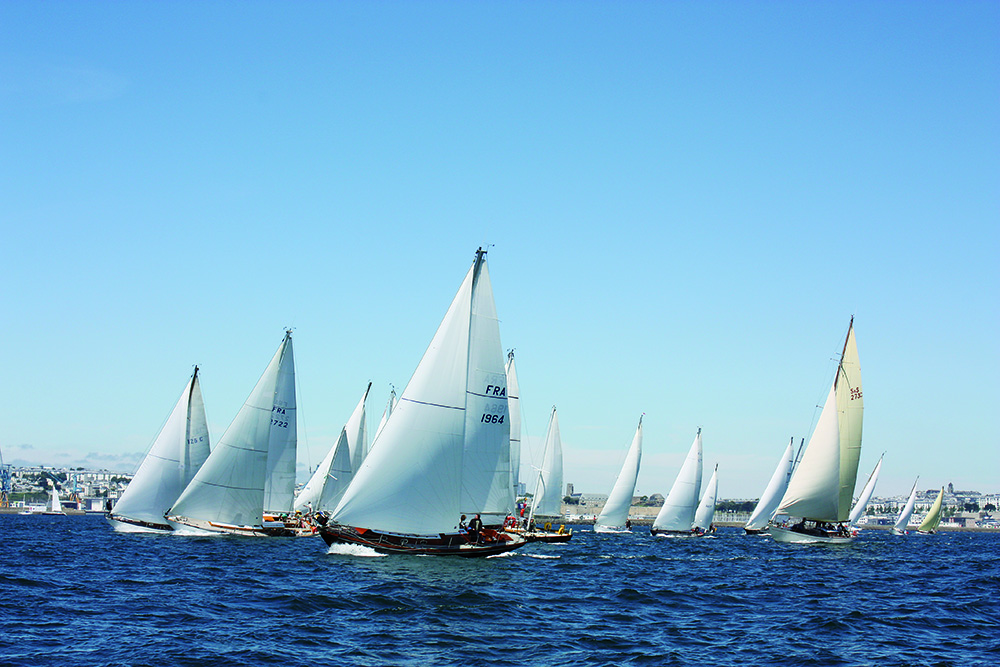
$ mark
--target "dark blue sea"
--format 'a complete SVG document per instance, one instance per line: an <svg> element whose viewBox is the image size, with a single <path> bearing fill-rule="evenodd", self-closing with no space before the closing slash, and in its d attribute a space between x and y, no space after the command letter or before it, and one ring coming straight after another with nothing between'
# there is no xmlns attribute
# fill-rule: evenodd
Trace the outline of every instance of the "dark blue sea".
<svg viewBox="0 0 1000 667"><path fill-rule="evenodd" d="M0 515L0 662L1 666L182 665L244 666L353 665L723 665L861 665L996 666L1000 658L1000 534L967 533L898 537L882 531L866 531L852 546L788 546L725 527L709 539L654 539L640 527L635 534L601 535L582 527L566 545L532 544L508 556L479 560L421 557L375 557L329 552L319 538L211 538L114 533L101 516L71 517Z"/></svg>

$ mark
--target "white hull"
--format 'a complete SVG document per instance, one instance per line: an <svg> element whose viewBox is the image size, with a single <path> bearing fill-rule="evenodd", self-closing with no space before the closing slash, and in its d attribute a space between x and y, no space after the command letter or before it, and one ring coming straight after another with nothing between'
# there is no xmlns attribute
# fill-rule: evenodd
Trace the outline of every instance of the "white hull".
<svg viewBox="0 0 1000 667"><path fill-rule="evenodd" d="M599 526L595 525L593 531L593 532L598 533L619 534L626 533L631 533L631 530L623 527L619 527Z"/></svg>
<svg viewBox="0 0 1000 667"><path fill-rule="evenodd" d="M773 526L770 529L770 533L773 539L778 542L801 544L850 544L853 538L849 536L822 536L806 534Z"/></svg>
<svg viewBox="0 0 1000 667"><path fill-rule="evenodd" d="M138 525L131 523L124 522L113 519L106 516L108 522L116 532L127 533L168 534L171 530L161 529L156 529L151 527Z"/></svg>

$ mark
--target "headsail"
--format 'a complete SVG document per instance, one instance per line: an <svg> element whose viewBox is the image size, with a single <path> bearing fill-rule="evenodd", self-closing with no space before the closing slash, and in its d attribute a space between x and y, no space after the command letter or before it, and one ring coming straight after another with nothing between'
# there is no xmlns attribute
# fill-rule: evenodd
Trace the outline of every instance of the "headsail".
<svg viewBox="0 0 1000 667"><path fill-rule="evenodd" d="M561 514L563 469L562 450L557 411L554 405L550 415L545 442L542 467L539 471L538 481L532 502L532 515L552 516Z"/></svg>
<svg viewBox="0 0 1000 667"><path fill-rule="evenodd" d="M913 512L915 505L916 493L917 489L916 486L919 479L919 475L914 483L906 503L904 505L894 525L894 530L898 532L902 532L906 530Z"/></svg>
<svg viewBox="0 0 1000 667"><path fill-rule="evenodd" d="M765 490L745 526L746 530L761 530L766 527L772 518L777 507L787 487L794 458L794 452L791 439L790 440Z"/></svg>
<svg viewBox="0 0 1000 667"><path fill-rule="evenodd" d="M696 512L693 527L703 530L708 530L712 525L716 508L718 489L718 480L717 475L718 465L716 464L713 474L707 485Z"/></svg>
<svg viewBox="0 0 1000 667"><path fill-rule="evenodd" d="M509 350L506 368L508 396L508 407L510 426L510 452L511 486L514 496L517 497L520 484L519 476L521 459L521 421L519 391L514 359L514 350Z"/></svg>
<svg viewBox="0 0 1000 667"><path fill-rule="evenodd" d="M943 505L943 500L944 488L942 488L927 514L917 529L919 532L932 532L936 530L940 524Z"/></svg>
<svg viewBox="0 0 1000 667"><path fill-rule="evenodd" d="M857 523L864 514L875 488L882 463L883 457L880 457L863 490L851 511L849 519L849 523L852 527L857 525Z"/></svg>

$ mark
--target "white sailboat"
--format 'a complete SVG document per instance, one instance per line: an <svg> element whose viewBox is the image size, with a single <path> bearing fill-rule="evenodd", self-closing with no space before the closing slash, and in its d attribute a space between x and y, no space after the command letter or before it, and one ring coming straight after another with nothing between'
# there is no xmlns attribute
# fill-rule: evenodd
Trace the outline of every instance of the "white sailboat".
<svg viewBox="0 0 1000 667"><path fill-rule="evenodd" d="M746 534L760 534L765 530L772 519L786 489L791 475L794 458L793 441L791 438L765 490L744 527Z"/></svg>
<svg viewBox="0 0 1000 667"><path fill-rule="evenodd" d="M861 447L863 408L861 376L852 318L834 381L809 443L778 508L778 512L801 519L790 527L772 527L770 532L775 541L801 543L847 543L852 539L845 525L848 520L856 479Z"/></svg>
<svg viewBox="0 0 1000 667"><path fill-rule="evenodd" d="M209 433L197 365L192 376L128 486L107 517L115 530L123 532L163 532L173 530L165 518L165 514L175 502L210 454Z"/></svg>
<svg viewBox="0 0 1000 667"><path fill-rule="evenodd" d="M50 491L50 495L45 510L41 513L44 515L64 515L66 514L62 507L58 492L54 483L53 482Z"/></svg>
<svg viewBox="0 0 1000 667"><path fill-rule="evenodd" d="M713 474L707 485L696 512L692 528L697 533L715 532L713 524L717 501L718 491L718 481L717 476L718 464L716 464Z"/></svg>
<svg viewBox="0 0 1000 667"><path fill-rule="evenodd" d="M504 494L512 494L509 479L510 441L505 367L485 250L479 249L472 265L389 420L320 534L328 545L342 543L369 547L379 552L436 555L484 556L508 551L527 543L522 537L486 529L475 533L459 531L460 514L466 509L480 514L489 504L499 482Z"/></svg>
<svg viewBox="0 0 1000 667"><path fill-rule="evenodd" d="M892 533L899 535L906 534L906 530L914 510L917 490L917 484L919 480L919 475L915 480L907 501L899 514L893 528Z"/></svg>
<svg viewBox="0 0 1000 667"><path fill-rule="evenodd" d="M539 471L535 493L532 500L531 513L532 517L555 518L561 517L563 474L563 457L557 410L554 405L551 411L544 447L543 463Z"/></svg>
<svg viewBox="0 0 1000 667"><path fill-rule="evenodd" d="M508 404L510 427L510 454L511 486L514 496L517 497L520 484L519 476L521 461L521 420L519 390L514 359L514 350L509 350L506 369L508 396Z"/></svg>
<svg viewBox="0 0 1000 667"><path fill-rule="evenodd" d="M641 458L642 430L642 418L641 416L638 425L621 469L606 503L595 523L594 532L626 532L630 531L628 515L633 499Z"/></svg>
<svg viewBox="0 0 1000 667"><path fill-rule="evenodd" d="M699 428L695 438L661 509L657 515L651 528L651 535L691 536L695 518L695 513L700 501L700 493L702 477L702 461L703 457L701 428Z"/></svg>
<svg viewBox="0 0 1000 667"><path fill-rule="evenodd" d="M208 532L255 536L288 536L299 532L279 517L292 511L296 454L296 412L294 370L291 331L286 331L284 339L248 398L210 455L169 511L167 518L171 523ZM279 515L278 519L265 521L265 515Z"/></svg>
<svg viewBox="0 0 1000 667"><path fill-rule="evenodd" d="M935 534L937 530L941 520L943 505L943 500L944 488L942 487L936 499L921 523L917 529L917 534Z"/></svg>
<svg viewBox="0 0 1000 667"><path fill-rule="evenodd" d="M370 381L363 395L343 428L339 437L294 501L294 510L298 512L332 511L349 484L355 470L352 452L363 451L366 431L365 422L366 400L371 387Z"/></svg>
<svg viewBox="0 0 1000 667"><path fill-rule="evenodd" d="M881 467L884 454L877 463L867 482L850 513L849 520L849 528L853 531L857 529L858 522L864 514L875 488Z"/></svg>

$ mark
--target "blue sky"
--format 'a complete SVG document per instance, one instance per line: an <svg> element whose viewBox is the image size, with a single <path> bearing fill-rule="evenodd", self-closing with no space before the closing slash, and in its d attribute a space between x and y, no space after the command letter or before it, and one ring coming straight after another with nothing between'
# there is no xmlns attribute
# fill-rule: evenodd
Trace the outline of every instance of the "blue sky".
<svg viewBox="0 0 1000 667"><path fill-rule="evenodd" d="M706 466L719 462L721 497L757 497L789 437L808 437L829 384L849 320L854 314L864 379L866 411L860 478L887 452L877 494L905 494L918 474L922 485L1000 491L1000 429L997 425L1000 311L1000 7L995 3L189 3L0 3L0 315L5 336L0 443L6 462L135 467L198 362L213 438L219 439L277 347L286 326L294 327L303 467L320 461L370 380L369 420L377 423L391 384L403 388L480 245L491 244L489 258L504 345L516 348L527 441L539 450L551 405L559 408L567 480L583 491L608 492L641 413L647 414L639 493L666 492L698 427L703 427Z"/></svg>

